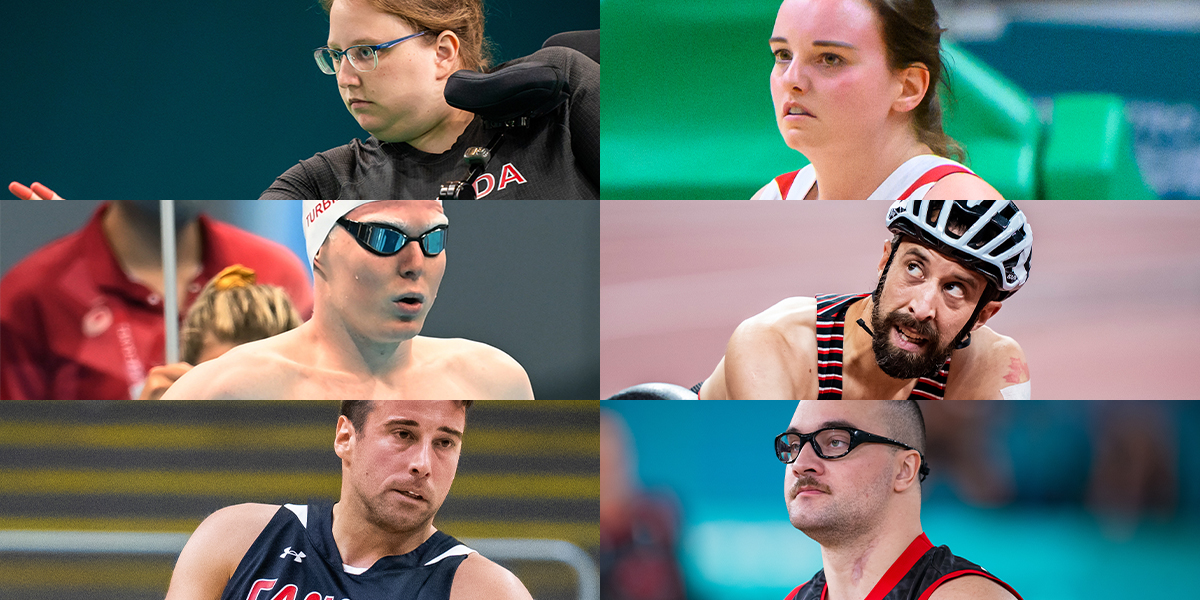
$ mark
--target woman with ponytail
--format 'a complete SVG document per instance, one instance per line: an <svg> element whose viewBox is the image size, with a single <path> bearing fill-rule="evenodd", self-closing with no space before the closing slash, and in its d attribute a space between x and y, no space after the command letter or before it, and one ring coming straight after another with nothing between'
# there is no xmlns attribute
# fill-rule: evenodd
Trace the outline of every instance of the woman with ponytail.
<svg viewBox="0 0 1200 600"><path fill-rule="evenodd" d="M998 192L964 165L964 150L943 131L936 86L945 77L940 51L941 28L932 0L783 0L769 43L775 61L769 80L777 123L787 145L803 154L812 163L804 168L775 178L755 194L754 199L1003 199Z"/></svg>

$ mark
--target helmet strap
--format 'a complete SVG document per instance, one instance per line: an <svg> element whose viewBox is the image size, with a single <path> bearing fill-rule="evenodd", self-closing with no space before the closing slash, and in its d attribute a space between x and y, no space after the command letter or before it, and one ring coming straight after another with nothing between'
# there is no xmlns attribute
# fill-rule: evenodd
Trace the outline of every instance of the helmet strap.
<svg viewBox="0 0 1200 600"><path fill-rule="evenodd" d="M989 282L986 287L970 318L956 338L955 349L960 350L969 346L971 339L971 331L979 316L984 307L994 299L996 295L995 285Z"/></svg>

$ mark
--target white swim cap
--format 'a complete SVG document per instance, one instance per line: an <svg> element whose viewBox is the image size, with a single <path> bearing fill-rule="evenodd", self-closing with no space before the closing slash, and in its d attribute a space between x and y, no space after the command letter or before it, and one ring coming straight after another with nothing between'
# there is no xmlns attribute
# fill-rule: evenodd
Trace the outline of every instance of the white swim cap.
<svg viewBox="0 0 1200 600"><path fill-rule="evenodd" d="M305 235L307 252L310 266L313 264L316 254L340 219L348 214L358 207L378 200L304 200L302 222Z"/></svg>

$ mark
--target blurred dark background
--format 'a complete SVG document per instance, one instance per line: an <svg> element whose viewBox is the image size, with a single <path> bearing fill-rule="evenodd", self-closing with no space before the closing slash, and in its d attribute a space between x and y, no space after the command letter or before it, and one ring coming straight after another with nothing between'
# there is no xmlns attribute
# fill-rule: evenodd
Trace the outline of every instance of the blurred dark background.
<svg viewBox="0 0 1200 600"><path fill-rule="evenodd" d="M316 0L176 2L69 0L51 3L22 2L6 5L0 33L13 54L0 107L0 181L42 182L65 198L257 198L277 176L303 158L367 135L357 124L339 99L334 78L318 71L311 50L325 44L329 21ZM485 0L486 36L494 42L497 63L535 52L549 36L562 31L599 28L599 1L559 2L552 0Z"/></svg>

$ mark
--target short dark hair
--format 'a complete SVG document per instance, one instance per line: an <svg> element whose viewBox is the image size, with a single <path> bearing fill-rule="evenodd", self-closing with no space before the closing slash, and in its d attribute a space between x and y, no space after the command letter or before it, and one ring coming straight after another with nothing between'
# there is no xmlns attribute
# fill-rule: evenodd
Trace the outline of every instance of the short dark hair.
<svg viewBox="0 0 1200 600"><path fill-rule="evenodd" d="M341 402L340 409L340 415L348 418L357 432L362 429L368 416L374 407L374 401L368 400L348 400ZM456 401L466 410L475 402L471 400Z"/></svg>
<svg viewBox="0 0 1200 600"><path fill-rule="evenodd" d="M889 433L892 439L908 444L923 455L926 451L926 431L922 412L917 400L902 400L884 401L888 410L886 416Z"/></svg>

